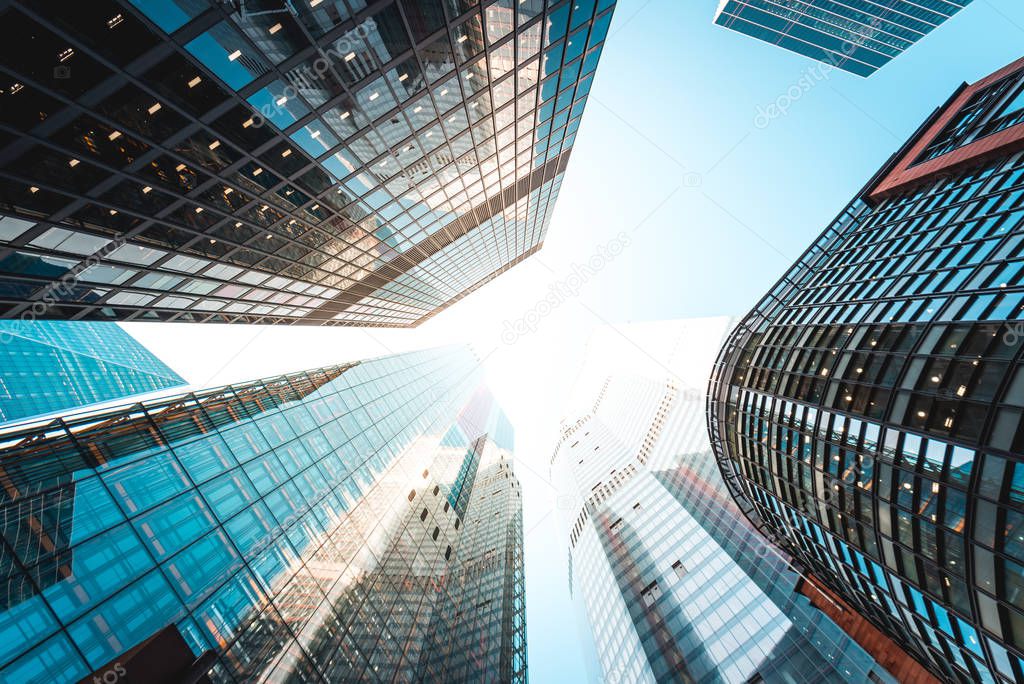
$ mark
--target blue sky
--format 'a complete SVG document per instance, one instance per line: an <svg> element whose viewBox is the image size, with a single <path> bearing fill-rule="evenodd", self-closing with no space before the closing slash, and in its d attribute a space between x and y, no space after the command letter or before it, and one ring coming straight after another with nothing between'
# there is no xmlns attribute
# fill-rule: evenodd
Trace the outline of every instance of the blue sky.
<svg viewBox="0 0 1024 684"><path fill-rule="evenodd" d="M544 262L573 242L578 262L623 230L629 233L632 242L581 293L582 320L617 322L745 313L919 124L964 81L974 81L1024 55L1024 4L1017 0L978 0L868 79L818 67L815 62L712 24L715 0L620 0L544 251L537 256ZM554 584L539 565L565 562L538 554L527 556L530 669L533 682L585 681L568 606L565 602L565 571L559 564ZM765 123L754 119L803 78L814 84L792 102L786 115ZM565 556L564 544L550 553Z"/></svg>
<svg viewBox="0 0 1024 684"><path fill-rule="evenodd" d="M633 249L644 255L620 260L600 283L603 310L641 319L744 312L773 282L919 123L963 81L974 81L1024 54L1024 3L1014 0L978 0L867 80L834 69L792 104L787 114L758 129L754 117L815 68L816 62L711 24L715 0L620 0L569 170L549 242L565 237L564 224L584 220L596 239L635 225L693 173L701 186L680 188L638 231ZM683 279L701 286L684 287ZM685 272L673 267L681 261Z"/></svg>
<svg viewBox="0 0 1024 684"><path fill-rule="evenodd" d="M565 537L557 523L556 496L548 469L561 417L591 333L598 326L634 321L744 314L934 108L940 105L962 81L974 81L1024 55L1024 4L1019 0L978 0L869 79L821 69L815 62L711 24L717 0L620 0L543 250L414 330L322 329L273 326L219 326L176 324L129 324L124 327L193 384L212 385L451 342L471 342L483 359L489 383L515 426L517 469L524 491L529 663L534 683L585 681L578 631L568 598ZM811 82L783 115L759 127L754 119L804 78ZM592 257L612 253L598 270L581 269ZM561 292L557 306L539 307L555 291ZM508 331L527 319L531 326L519 335Z"/></svg>

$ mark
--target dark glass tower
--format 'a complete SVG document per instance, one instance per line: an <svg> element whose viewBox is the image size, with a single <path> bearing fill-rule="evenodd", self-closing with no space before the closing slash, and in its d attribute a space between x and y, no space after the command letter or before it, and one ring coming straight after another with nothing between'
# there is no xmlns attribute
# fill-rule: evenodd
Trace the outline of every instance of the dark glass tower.
<svg viewBox="0 0 1024 684"><path fill-rule="evenodd" d="M0 37L6 53L0 73L0 315L105 320L159 320L334 325L413 326L496 276L541 248L612 16L614 0L390 0L240 0L231 3L190 0L100 0L78 3L43 1L5 3L0 13Z"/></svg>
<svg viewBox="0 0 1024 684"><path fill-rule="evenodd" d="M862 76L869 76L973 1L971 0L800 0L781 2L770 0L721 0L714 19L716 24L809 57L831 66Z"/></svg>
<svg viewBox="0 0 1024 684"><path fill-rule="evenodd" d="M209 677L216 682L287 681L527 681L521 499L511 460L512 428L480 382L478 363L465 348L444 348L365 361L194 393L82 418L69 417L35 429L0 433L0 517L4 561L0 599L0 677L6 681L69 682L131 657L129 650L171 625L195 655L210 653ZM134 678L147 675L123 662Z"/></svg>
<svg viewBox="0 0 1024 684"><path fill-rule="evenodd" d="M65 411L89 404L115 400L187 384L182 378L114 323L46 321L0 321L0 423L37 415Z"/></svg>
<svg viewBox="0 0 1024 684"><path fill-rule="evenodd" d="M709 426L721 470L736 500L752 521L795 557L816 584L862 616L944 681L1024 681L1024 188L1024 58L974 84L963 86L919 128L761 302L747 315L723 347L710 385Z"/></svg>

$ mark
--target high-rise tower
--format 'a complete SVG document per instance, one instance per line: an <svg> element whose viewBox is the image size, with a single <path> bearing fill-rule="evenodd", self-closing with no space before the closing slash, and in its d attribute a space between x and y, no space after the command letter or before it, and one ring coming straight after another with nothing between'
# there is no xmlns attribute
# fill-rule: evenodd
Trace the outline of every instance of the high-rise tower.
<svg viewBox="0 0 1024 684"><path fill-rule="evenodd" d="M751 521L791 553L817 586L872 623L944 681L1024 681L1024 210L1024 59L1020 60L975 83L963 86L926 121L736 328L721 351L709 391L709 426L724 480Z"/></svg>
<svg viewBox="0 0 1024 684"><path fill-rule="evenodd" d="M172 631L185 650L185 667L197 656L212 681L527 681L521 499L512 467L512 428L480 381L479 365L466 348L448 348L398 355L203 391L0 434L0 522L5 558L0 597L0 679L30 682L64 682L121 668L146 682L145 653L162 647L149 638Z"/></svg>
<svg viewBox="0 0 1024 684"><path fill-rule="evenodd" d="M869 76L969 4L972 0L824 0L721 0L714 18L716 24L809 57L825 64L862 76Z"/></svg>
<svg viewBox="0 0 1024 684"><path fill-rule="evenodd" d="M633 325L623 330L605 330L594 337L578 392L579 406L566 423L554 459L569 552L571 591L589 637L593 680L619 684L646 682L895 682L892 676L798 590L803 578L789 567L789 560L756 531L733 502L721 478L707 439L702 389L719 344L731 326L730 318L716 318Z"/></svg>
<svg viewBox="0 0 1024 684"><path fill-rule="evenodd" d="M609 27L615 0L387 0L286 0L211 2L192 0L100 0L77 2L6 2L0 12L0 40L5 47L0 73L0 317L16 317L31 310L36 317L412 327L537 251L542 245Z"/></svg>
<svg viewBox="0 0 1024 684"><path fill-rule="evenodd" d="M84 405L115 400L183 385L184 380L116 324L79 321L0 321L0 423L38 415L70 410Z"/></svg>

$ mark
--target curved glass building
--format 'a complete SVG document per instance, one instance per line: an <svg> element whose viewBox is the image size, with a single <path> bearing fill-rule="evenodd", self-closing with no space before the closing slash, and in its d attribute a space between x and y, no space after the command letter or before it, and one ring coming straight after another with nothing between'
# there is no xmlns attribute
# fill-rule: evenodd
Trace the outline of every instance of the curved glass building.
<svg viewBox="0 0 1024 684"><path fill-rule="evenodd" d="M1024 256L1024 58L977 82L958 89L887 163L731 334L720 353L709 388L709 429L723 477L746 516L793 557L809 579L808 595L829 598L871 624L861 640L876 654L908 653L940 680L960 682L1015 682L1024 678ZM890 669L902 680L912 676L898 666Z"/></svg>

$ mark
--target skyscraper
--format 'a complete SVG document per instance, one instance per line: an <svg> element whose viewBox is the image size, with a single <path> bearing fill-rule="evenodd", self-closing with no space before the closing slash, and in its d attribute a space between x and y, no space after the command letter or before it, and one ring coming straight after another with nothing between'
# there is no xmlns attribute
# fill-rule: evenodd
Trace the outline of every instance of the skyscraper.
<svg viewBox="0 0 1024 684"><path fill-rule="evenodd" d="M721 351L709 391L709 426L724 480L750 520L794 556L816 585L862 615L945 682L1024 681L1024 367L1024 246L1024 58L971 85L963 85L907 141L737 327Z"/></svg>
<svg viewBox="0 0 1024 684"><path fill-rule="evenodd" d="M604 330L592 339L575 410L570 414L553 458L568 541L571 590L589 637L593 680L617 684L645 682L895 682L894 678L798 590L802 578L789 567L788 559L759 534L730 499L707 440L703 391L692 389L705 383L718 346L733 322L726 317L628 326L623 332Z"/></svg>
<svg viewBox="0 0 1024 684"><path fill-rule="evenodd" d="M324 0L208 2L185 0L100 0L79 4L48 1L6 3L0 13L0 38L6 45L0 91L0 316L14 317L29 309L49 318L390 326L414 326L541 248L612 17L614 0L400 0Z"/></svg>
<svg viewBox="0 0 1024 684"><path fill-rule="evenodd" d="M42 414L64 411L89 404L114 400L183 385L185 381L115 323L40 321L0 321L0 423Z"/></svg>
<svg viewBox="0 0 1024 684"><path fill-rule="evenodd" d="M869 76L966 6L973 0L848 0L841 2L834 0L721 0L713 21L719 25L861 76Z"/></svg>
<svg viewBox="0 0 1024 684"><path fill-rule="evenodd" d="M521 499L512 464L512 427L480 382L478 363L466 348L444 348L369 360L194 393L20 431L0 432L0 517L5 553L0 631L0 679L30 682L75 681L115 662L138 677L127 652L168 627L197 655L208 653L212 681L527 681Z"/></svg>

